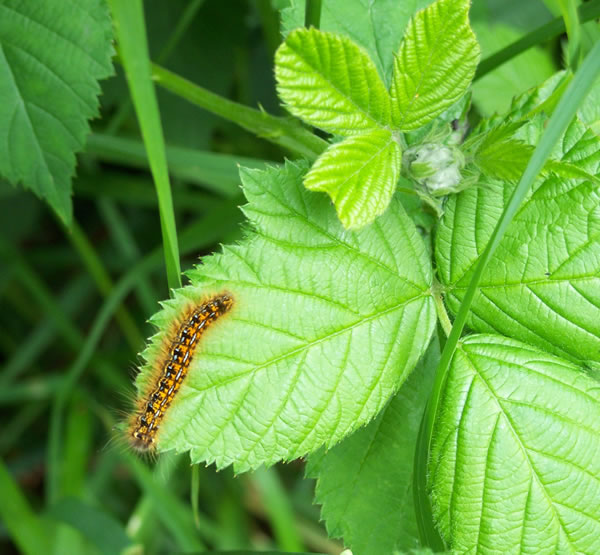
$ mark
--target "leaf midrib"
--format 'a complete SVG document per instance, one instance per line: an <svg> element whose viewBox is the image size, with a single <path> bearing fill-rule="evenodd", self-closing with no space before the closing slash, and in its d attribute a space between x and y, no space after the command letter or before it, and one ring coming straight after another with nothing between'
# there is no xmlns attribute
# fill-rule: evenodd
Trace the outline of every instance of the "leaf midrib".
<svg viewBox="0 0 600 555"><path fill-rule="evenodd" d="M268 360L258 365L254 365L250 362L243 361L252 367L248 370L215 384L211 384L206 387L200 387L187 385L197 393L203 393L210 390L217 389L253 374L282 360L292 357L321 343L323 343L343 334L349 332L362 325L369 323L394 311L405 307L409 304L422 299L427 300L430 296L423 294L412 297L382 311L377 312L360 319L355 322L336 331L303 344ZM220 353L215 358L224 359L228 359L236 362L240 362L240 358L224 355ZM211 358L211 353L203 352L201 356Z"/></svg>
<svg viewBox="0 0 600 555"><path fill-rule="evenodd" d="M288 47L312 70L314 74L320 76L339 96L347 101L355 108L356 112L363 114L372 124L372 128L385 128L385 124L376 119L368 110L358 105L354 99L341 91L335 83L326 77L320 69L314 67L303 55L302 49L299 50L294 47L296 46L288 43ZM321 59L321 54L319 49L313 41L320 61ZM365 56L367 54L357 45L357 46ZM378 74L376 68L374 68L378 78L381 79ZM344 59L345 57L345 49L342 43L342 47L344 50ZM367 82L367 88L371 90L368 84ZM295 89L296 87L289 87L289 84L287 87ZM382 86L386 89L382 82ZM371 104L369 100L369 108Z"/></svg>

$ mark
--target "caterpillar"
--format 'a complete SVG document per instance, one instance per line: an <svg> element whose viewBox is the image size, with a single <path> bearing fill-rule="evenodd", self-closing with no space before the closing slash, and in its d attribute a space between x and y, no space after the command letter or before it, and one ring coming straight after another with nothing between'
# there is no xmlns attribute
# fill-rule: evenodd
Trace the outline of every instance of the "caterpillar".
<svg viewBox="0 0 600 555"><path fill-rule="evenodd" d="M213 297L199 304L190 306L173 324L172 333L168 334L165 343L164 356L160 357L157 366L156 377L146 389L146 395L142 396L132 417L128 429L128 439L133 448L139 451L155 451L160 426L165 414L175 397L189 371L190 365L196 352L202 335L216 320L229 311L233 305L233 298L228 292Z"/></svg>

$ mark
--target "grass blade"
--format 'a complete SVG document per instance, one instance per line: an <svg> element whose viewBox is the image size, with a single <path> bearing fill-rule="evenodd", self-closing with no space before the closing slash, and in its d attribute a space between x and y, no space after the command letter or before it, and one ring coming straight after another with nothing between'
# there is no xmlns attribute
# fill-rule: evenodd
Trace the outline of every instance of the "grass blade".
<svg viewBox="0 0 600 555"><path fill-rule="evenodd" d="M565 32L565 24L562 17L558 17L546 24L541 26L528 34L495 53L482 60L477 69L474 80L479 79L499 66L532 47L550 40L560 35ZM600 17L600 0L581 5L578 10L580 23L584 23Z"/></svg>
<svg viewBox="0 0 600 555"><path fill-rule="evenodd" d="M170 288L181 287L181 273L174 212L167 166L164 140L155 89L150 78L150 63L144 18L143 5L141 0L109 0L113 16L122 60L147 152L159 202L159 209L167 275Z"/></svg>

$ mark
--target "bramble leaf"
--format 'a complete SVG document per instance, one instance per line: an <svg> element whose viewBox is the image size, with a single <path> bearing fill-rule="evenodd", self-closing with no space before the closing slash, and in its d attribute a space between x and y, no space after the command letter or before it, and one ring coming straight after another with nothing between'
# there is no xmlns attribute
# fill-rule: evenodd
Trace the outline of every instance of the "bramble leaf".
<svg viewBox="0 0 600 555"><path fill-rule="evenodd" d="M512 139L503 141L493 142L483 145L481 149L477 152L474 162L482 172L492 179L507 180L518 180L525 169L533 151L533 147L521 141Z"/></svg>
<svg viewBox="0 0 600 555"><path fill-rule="evenodd" d="M390 124L390 102L389 95L373 63L365 51L346 37L309 28L297 30L291 33L277 51L275 68L278 93L291 113L324 130L343 135L352 135Z"/></svg>
<svg viewBox="0 0 600 555"><path fill-rule="evenodd" d="M468 324L473 330L500 333L535 345L571 360L600 361L600 191L596 181L582 177L568 179L552 174L539 182L531 195L524 202L483 274L478 292L474 299ZM440 278L447 290L446 299L451 310L456 312L469 283L475 262L485 247L514 186L510 182L487 181L481 186L467 190L449 199L436 236L436 258ZM576 120L568 127L554 158L567 164L560 171L567 169L571 163L594 177L600 175L600 143L597 136ZM538 123L533 121L534 130L528 125L518 130L523 138L535 139Z"/></svg>
<svg viewBox="0 0 600 555"><path fill-rule="evenodd" d="M366 50L386 84L390 84L393 62L393 53L397 51L407 24L414 12L430 4L432 0L411 0L411 2L400 2L396 0L379 0L375 2L366 2L362 0L328 0L322 3L320 28L324 31L328 31L343 34ZM306 0L287 0L288 6L281 10L281 21L283 33L287 34L294 29L304 25Z"/></svg>
<svg viewBox="0 0 600 555"><path fill-rule="evenodd" d="M330 446L373 418L403 383L428 345L436 320L431 294L432 270L423 241L398 200L394 199L386 213L369 227L356 233L344 231L326 197L307 191L301 183L307 166L288 163L284 168L242 171L242 180L249 203L244 210L255 230L240 245L227 247L222 254L205 258L202 264L188 274L192 284L176 291L175 295L153 319L159 330L145 353L146 363L137 382L141 386L149 381L173 320L187 303L224 290L234 297L234 307L207 331L191 363L190 371L160 427L158 450L191 451L192 462L215 462L220 467L231 464L239 471L304 455L323 445Z"/></svg>
<svg viewBox="0 0 600 555"><path fill-rule="evenodd" d="M469 0L438 0L426 8L418 12L409 23L398 53L395 58L391 89L392 105L392 117L394 126L401 130L411 130L419 128L431 121L463 96L471 82L479 59L480 50L468 20Z"/></svg>
<svg viewBox="0 0 600 555"><path fill-rule="evenodd" d="M531 551L538 553L597 553L600 549L600 390L597 382L584 374L581 368L522 343L495 335L474 335L463 340L454 354L433 438L430 469L434 513L453 552L486 552L511 553Z"/></svg>
<svg viewBox="0 0 600 555"><path fill-rule="evenodd" d="M319 157L305 178L304 184L309 190L326 192L331 198L335 206L339 218L346 229L358 229L370 223L386 210L392 198L400 174L402 154L399 144L394 140L390 131L384 130L374 130L355 137L351 137L333 145Z"/></svg>
<svg viewBox="0 0 600 555"><path fill-rule="evenodd" d="M408 550L419 545L412 488L414 451L421 418L430 391L439 357L439 345L436 337L421 361L397 394L392 398L376 419L328 451L322 449L308 458L307 476L318 479L314 501L322 505L321 514L327 525L328 534L333 537L342 537L345 544L357 553L374 554Z"/></svg>
<svg viewBox="0 0 600 555"><path fill-rule="evenodd" d="M75 167L75 152L82 149L89 130L88 119L98 114L99 80L112 74L112 25L105 3L100 0L25 2L17 0L1 0L0 5L0 145L0 174L14 184L20 184L48 202L61 219L68 225L72 218L71 193L71 180Z"/></svg>

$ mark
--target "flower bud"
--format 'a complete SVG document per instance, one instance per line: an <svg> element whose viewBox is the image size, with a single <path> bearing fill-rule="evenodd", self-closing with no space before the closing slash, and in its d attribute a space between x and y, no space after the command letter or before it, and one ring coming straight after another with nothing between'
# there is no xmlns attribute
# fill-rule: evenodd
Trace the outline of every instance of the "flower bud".
<svg viewBox="0 0 600 555"><path fill-rule="evenodd" d="M444 196L462 189L461 184L462 177L461 170L465 164L464 156L458 148L438 143L425 143L410 148L405 151L403 157L403 173L427 190L431 196Z"/></svg>

